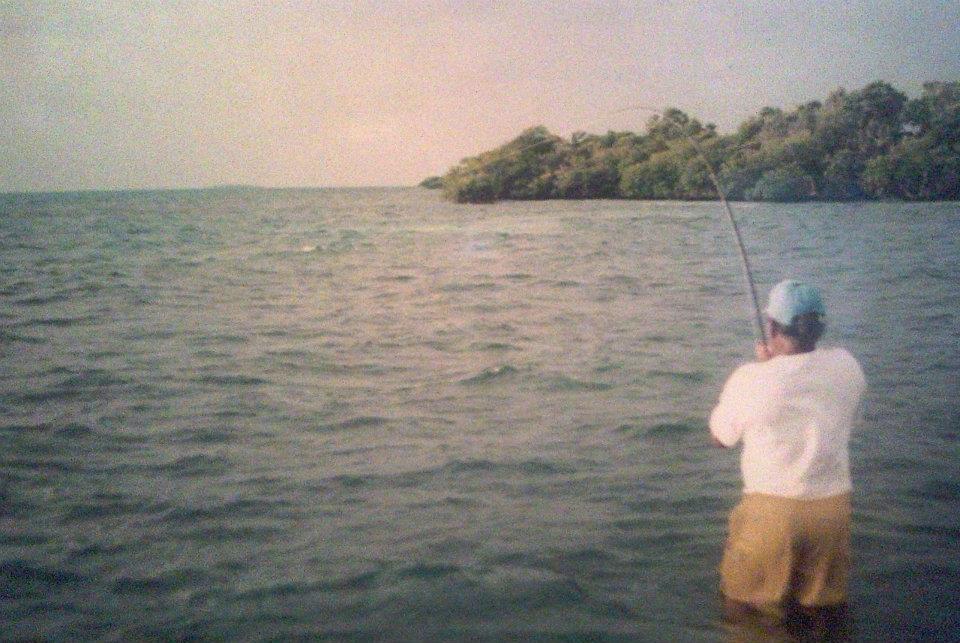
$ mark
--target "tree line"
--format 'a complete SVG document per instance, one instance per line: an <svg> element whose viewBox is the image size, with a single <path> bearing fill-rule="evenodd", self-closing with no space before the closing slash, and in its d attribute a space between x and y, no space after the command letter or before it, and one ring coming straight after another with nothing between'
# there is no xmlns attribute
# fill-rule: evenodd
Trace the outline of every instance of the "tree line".
<svg viewBox="0 0 960 643"><path fill-rule="evenodd" d="M717 195L697 146L710 161L728 198L735 200L780 201L890 199L917 200L960 200L960 82L925 82L921 97L911 99L887 83L878 81L856 91L835 90L824 102L812 101L789 111L767 107L741 124L733 134L720 135L713 124L704 124L674 107L648 119L645 133L611 131L601 135L576 132L568 140L553 134L543 126L531 127L503 146L463 160L441 177L428 178L420 185L442 188L445 198L458 202L489 202L501 199L715 199Z"/></svg>

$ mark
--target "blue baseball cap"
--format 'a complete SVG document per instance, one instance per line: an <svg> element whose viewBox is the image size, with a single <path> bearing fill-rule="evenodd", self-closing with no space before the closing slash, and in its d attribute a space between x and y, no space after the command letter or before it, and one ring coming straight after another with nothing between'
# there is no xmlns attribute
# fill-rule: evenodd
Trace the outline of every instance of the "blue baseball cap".
<svg viewBox="0 0 960 643"><path fill-rule="evenodd" d="M825 316L826 312L819 290L811 285L793 280L784 280L773 287L768 296L768 302L764 311L767 316L784 326L789 326L797 315L815 313Z"/></svg>

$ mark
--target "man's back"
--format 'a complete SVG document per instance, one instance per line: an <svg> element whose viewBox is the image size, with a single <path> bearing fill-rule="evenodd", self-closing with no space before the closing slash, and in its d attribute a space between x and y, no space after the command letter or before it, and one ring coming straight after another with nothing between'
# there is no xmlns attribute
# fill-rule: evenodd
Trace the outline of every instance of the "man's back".
<svg viewBox="0 0 960 643"><path fill-rule="evenodd" d="M731 446L742 439L744 444L741 461L745 492L796 498L818 498L850 491L849 464L847 446L865 384L863 373L855 359L844 349L832 348L791 355L777 356L765 362L746 364L731 375L710 418L711 433L724 445Z"/></svg>

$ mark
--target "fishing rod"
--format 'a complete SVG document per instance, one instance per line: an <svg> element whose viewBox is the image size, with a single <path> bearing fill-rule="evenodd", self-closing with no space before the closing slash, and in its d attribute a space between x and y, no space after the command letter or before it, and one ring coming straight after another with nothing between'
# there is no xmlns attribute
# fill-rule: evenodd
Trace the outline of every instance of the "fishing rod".
<svg viewBox="0 0 960 643"><path fill-rule="evenodd" d="M738 248L744 275L752 301L757 332L762 343L766 345L768 340L750 264L738 225L715 170L701 146L692 135L683 133L684 138L690 143L706 167L708 175L715 188L726 213ZM663 116L661 111L641 105L635 105L617 110L611 113L621 113L640 110L649 112L659 117Z"/></svg>
<svg viewBox="0 0 960 643"><path fill-rule="evenodd" d="M754 320L759 339L765 345L768 340L754 280L749 260L738 224L715 170L699 143L690 134L682 133L685 140L689 142L706 167L708 175L715 188L726 213L740 255L743 272L747 285L754 311ZM511 151L512 154L518 155L545 144L554 144L561 140L557 137L540 140ZM661 111L642 105L632 105L609 113L614 114L635 111L645 111L660 117L664 116Z"/></svg>
<svg viewBox="0 0 960 643"><path fill-rule="evenodd" d="M693 138L688 136L688 140L697 152L707 169L708 174L716 189L720 200L726 212L739 252L744 275L749 289L753 306L758 335L762 343L766 345L768 340L754 280L752 274L750 263L737 222L714 169L699 144Z"/></svg>

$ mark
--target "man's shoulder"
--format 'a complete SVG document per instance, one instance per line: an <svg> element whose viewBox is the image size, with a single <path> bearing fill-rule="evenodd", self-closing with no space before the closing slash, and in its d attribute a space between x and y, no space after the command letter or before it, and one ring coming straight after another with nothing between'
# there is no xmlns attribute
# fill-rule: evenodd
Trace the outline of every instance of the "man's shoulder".
<svg viewBox="0 0 960 643"><path fill-rule="evenodd" d="M848 376L853 376L860 380L865 382L864 374L861 366L859 362L846 348L840 347L831 347L822 349L823 359L834 365L838 369L846 372Z"/></svg>
<svg viewBox="0 0 960 643"><path fill-rule="evenodd" d="M859 369L859 363L850 351L843 347L836 346L822 348L818 350L823 359L847 365L856 365Z"/></svg>

